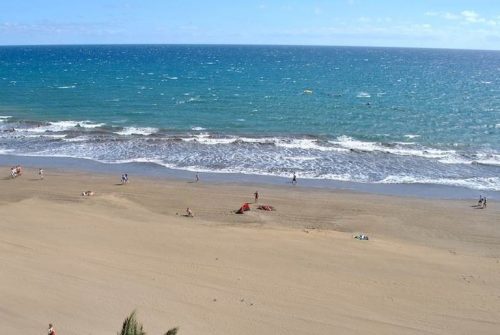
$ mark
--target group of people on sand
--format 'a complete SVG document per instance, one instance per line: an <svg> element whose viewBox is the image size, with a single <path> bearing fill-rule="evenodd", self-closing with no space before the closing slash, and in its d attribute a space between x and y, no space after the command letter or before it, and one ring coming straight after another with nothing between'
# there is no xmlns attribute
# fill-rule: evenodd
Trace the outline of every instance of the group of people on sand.
<svg viewBox="0 0 500 335"><path fill-rule="evenodd" d="M22 175L23 171L23 170L20 164L16 166L11 168L11 177L14 178L15 178Z"/></svg>
<svg viewBox="0 0 500 335"><path fill-rule="evenodd" d="M22 175L23 173L23 169L21 165L17 165L17 166L11 168L10 171L11 172L11 176L13 179ZM41 167L38 172L38 173L40 180L43 180L44 178L44 171Z"/></svg>

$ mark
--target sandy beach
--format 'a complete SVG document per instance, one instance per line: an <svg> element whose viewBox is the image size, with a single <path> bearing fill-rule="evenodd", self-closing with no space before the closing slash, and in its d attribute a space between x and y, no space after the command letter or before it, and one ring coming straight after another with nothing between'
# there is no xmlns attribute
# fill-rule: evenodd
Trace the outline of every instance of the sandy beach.
<svg viewBox="0 0 500 335"><path fill-rule="evenodd" d="M121 185L119 176L46 170L44 180L39 180L36 170L28 170L16 179L9 178L9 167L3 167L4 177L0 181L0 329L5 333L42 334L51 321L60 335L93 334L116 334L123 320L133 309L149 334L162 334L174 326L180 327L179 334L496 334L500 328L500 208L497 201L489 201L487 209L474 209L477 198L469 201L406 198L288 186L280 186L198 182L130 177L130 184ZM253 203L253 194L257 189L260 195L259 203L275 206L276 212L259 211ZM250 202L251 210L242 215L233 214L245 202ZM353 239L359 232L368 235L369 241ZM194 218L183 216L188 206L194 211ZM96 194L89 197L80 196L87 189Z"/></svg>

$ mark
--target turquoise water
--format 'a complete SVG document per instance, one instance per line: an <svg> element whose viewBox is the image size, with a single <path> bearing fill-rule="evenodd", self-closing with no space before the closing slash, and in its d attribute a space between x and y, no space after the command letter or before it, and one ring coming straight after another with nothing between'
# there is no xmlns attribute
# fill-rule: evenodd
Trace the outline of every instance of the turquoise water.
<svg viewBox="0 0 500 335"><path fill-rule="evenodd" d="M228 172L282 176L289 176L295 171L300 178L341 180L368 183L418 183L455 185L484 190L500 191L500 52L481 51L327 47L228 46L76 46L0 47L0 153L17 155L62 156L86 158L108 163L131 162L150 162L165 167L195 171Z"/></svg>

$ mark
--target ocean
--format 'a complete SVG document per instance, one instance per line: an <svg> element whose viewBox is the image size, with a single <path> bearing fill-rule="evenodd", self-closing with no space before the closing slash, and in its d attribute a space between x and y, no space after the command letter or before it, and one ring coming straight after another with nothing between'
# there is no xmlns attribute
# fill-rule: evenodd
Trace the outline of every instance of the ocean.
<svg viewBox="0 0 500 335"><path fill-rule="evenodd" d="M500 52L488 51L346 47L275 46L129 45L109 46L0 46L0 155L85 158L107 164L128 163L147 164L184 171L288 177L295 173L300 180L342 181L367 184L417 184L458 186L481 191L500 191Z"/></svg>

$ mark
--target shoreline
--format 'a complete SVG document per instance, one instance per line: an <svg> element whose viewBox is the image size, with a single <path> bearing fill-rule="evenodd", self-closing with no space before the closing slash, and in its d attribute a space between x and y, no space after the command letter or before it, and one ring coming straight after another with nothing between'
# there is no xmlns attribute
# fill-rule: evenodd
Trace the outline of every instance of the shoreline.
<svg viewBox="0 0 500 335"><path fill-rule="evenodd" d="M263 228L300 230L315 229L352 234L361 233L376 233L385 238L400 240L411 240L417 243L445 249L449 243L438 238L423 240L421 235L414 239L411 227L405 227L405 231L395 231L393 226L389 230L385 225L386 221L396 220L400 224L406 225L408 212L416 217L408 221L420 225L420 229L427 231L437 231L448 229L435 225L439 217L451 225L459 223L463 229L469 230L468 223L478 219L491 221L498 212L498 200L488 198L488 208L484 211L475 207L477 199L445 199L377 194L341 189L306 187L278 184L208 180L200 179L199 183L192 178L185 178L128 174L129 183L122 184L118 173L65 169L44 169L44 180L40 180L37 169L25 167L23 175L14 179L7 175L1 180L6 191L10 191L13 199L7 200L5 193L0 202L21 201L33 198L52 201L56 199L65 202L79 202L89 200L115 198L126 199L130 205L139 206L162 215L182 217L187 207L192 208L197 216L207 223L232 227L243 222ZM276 206L285 212L280 214L280 219L267 222L256 208L260 204ZM249 217L236 215L235 211L245 202L255 209ZM356 221L366 217L367 221L360 224L337 224L335 217L351 217ZM457 241L463 242L464 251L469 247L462 238L455 236L451 244ZM92 191L95 196L89 197L81 196L84 191ZM254 203L254 193L257 189L260 195L258 203ZM451 210L453 214L446 214Z"/></svg>
<svg viewBox="0 0 500 335"><path fill-rule="evenodd" d="M65 157L24 156L0 154L0 166L14 166L19 164L29 168L35 168L54 169L60 171L71 171L115 175L119 178L122 173L127 173L133 176L139 176L153 179L157 178L179 180L194 180L195 172L187 170L169 168L152 163L141 163L137 162L131 163L104 163L90 159ZM477 190L459 186L454 186L431 184L389 184L361 183L345 181L307 179L301 179L299 174L297 188L336 190L365 193L369 194L428 199L473 200L482 195L492 200L500 200L500 191ZM199 172L201 178L206 182L217 184L224 184L228 183L237 184L286 186L291 184L291 178L273 176L233 173Z"/></svg>

